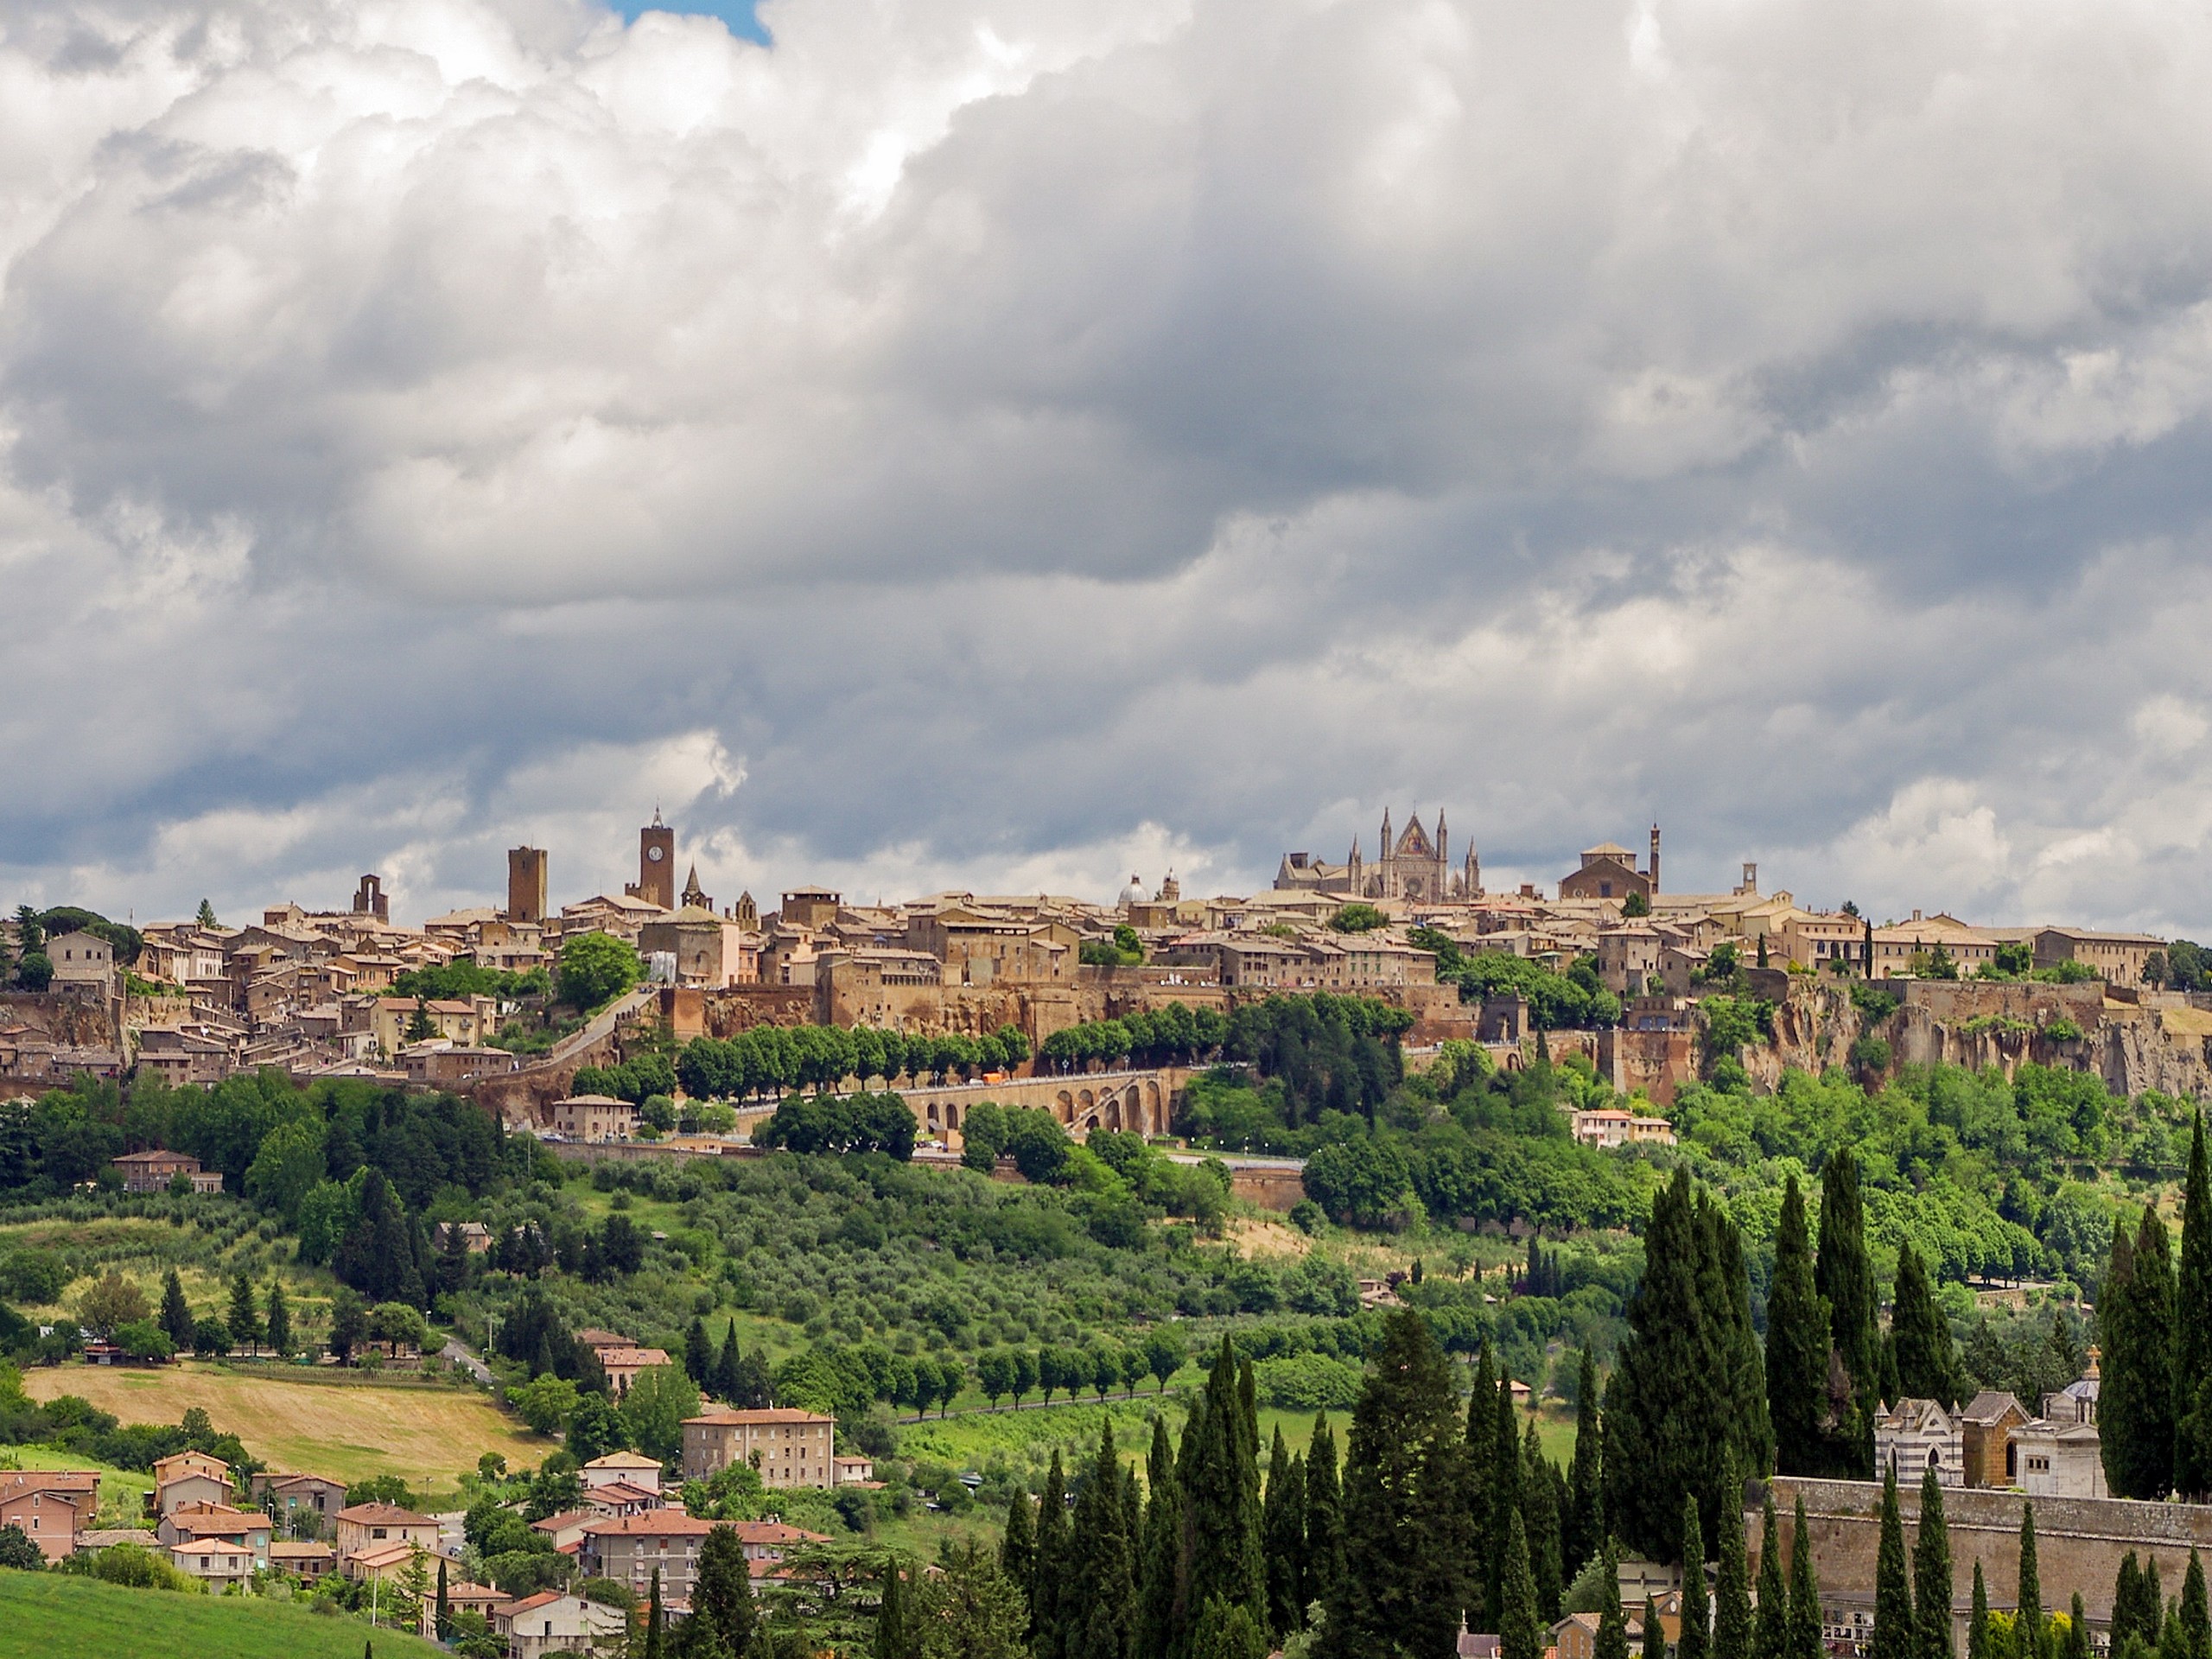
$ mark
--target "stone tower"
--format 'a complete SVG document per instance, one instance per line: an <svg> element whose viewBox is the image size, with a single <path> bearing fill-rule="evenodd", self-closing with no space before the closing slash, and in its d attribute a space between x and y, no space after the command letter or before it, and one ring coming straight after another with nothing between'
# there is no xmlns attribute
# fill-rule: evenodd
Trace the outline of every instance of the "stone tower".
<svg viewBox="0 0 2212 1659"><path fill-rule="evenodd" d="M508 854L508 896L505 918L512 922L543 923L548 906L548 853L543 849L524 846L511 849Z"/></svg>
<svg viewBox="0 0 2212 1659"><path fill-rule="evenodd" d="M639 830L639 880L637 886L626 888L629 894L672 912L677 907L677 893L674 874L675 839L673 829L664 825L657 809L652 823Z"/></svg>

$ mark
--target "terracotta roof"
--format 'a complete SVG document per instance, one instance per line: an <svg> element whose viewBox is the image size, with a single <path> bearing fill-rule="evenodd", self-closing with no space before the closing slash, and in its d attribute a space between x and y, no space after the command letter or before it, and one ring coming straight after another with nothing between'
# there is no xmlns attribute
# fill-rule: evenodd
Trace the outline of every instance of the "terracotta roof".
<svg viewBox="0 0 2212 1659"><path fill-rule="evenodd" d="M435 1522L431 1518L387 1503L370 1503L346 1507L337 1511L335 1519L361 1523L423 1526L435 1526Z"/></svg>
<svg viewBox="0 0 2212 1659"><path fill-rule="evenodd" d="M335 1556L330 1544L316 1541L279 1541L270 1543L268 1552L271 1558L282 1560L328 1558Z"/></svg>
<svg viewBox="0 0 2212 1659"><path fill-rule="evenodd" d="M532 1529L554 1534L579 1526L586 1522L598 1517L596 1510L575 1510L550 1516L531 1523Z"/></svg>
<svg viewBox="0 0 2212 1659"><path fill-rule="evenodd" d="M588 1535L702 1535L712 1531L718 1523L694 1517L672 1509L622 1516L596 1516L587 1522L582 1529Z"/></svg>
<svg viewBox="0 0 2212 1659"><path fill-rule="evenodd" d="M828 1542L828 1535L817 1534L776 1521L735 1522L734 1528L741 1542L761 1544L801 1542Z"/></svg>
<svg viewBox="0 0 2212 1659"><path fill-rule="evenodd" d="M624 1451L613 1452L587 1462L582 1467L588 1469L623 1468L659 1470L662 1466L658 1460L632 1452Z"/></svg>
<svg viewBox="0 0 2212 1659"><path fill-rule="evenodd" d="M530 1597L495 1607L493 1611L494 1617L510 1617L531 1611L567 1599L563 1592L549 1590L538 1592Z"/></svg>
<svg viewBox="0 0 2212 1659"><path fill-rule="evenodd" d="M356 1552L350 1558L353 1563L373 1570L378 1570L412 1560L419 1547L402 1541L395 1541L374 1548Z"/></svg>
<svg viewBox="0 0 2212 1659"><path fill-rule="evenodd" d="M602 1365L608 1367L644 1369L671 1364L670 1355L658 1348L623 1347L596 1350Z"/></svg>
<svg viewBox="0 0 2212 1659"><path fill-rule="evenodd" d="M776 1424L834 1424L836 1418L796 1408L767 1408L721 1409L683 1420L686 1425L736 1426Z"/></svg>
<svg viewBox="0 0 2212 1659"><path fill-rule="evenodd" d="M188 1555L198 1557L240 1556L252 1560L256 1552L245 1547L216 1538L209 1538L170 1546L171 1555Z"/></svg>

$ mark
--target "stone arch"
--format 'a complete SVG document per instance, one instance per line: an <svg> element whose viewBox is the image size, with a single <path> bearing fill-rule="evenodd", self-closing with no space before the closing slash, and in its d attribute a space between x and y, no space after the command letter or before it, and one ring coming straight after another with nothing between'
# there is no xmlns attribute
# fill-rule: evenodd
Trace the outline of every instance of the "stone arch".
<svg viewBox="0 0 2212 1659"><path fill-rule="evenodd" d="M957 1103L948 1103L944 1109L945 1128L950 1130L958 1130L961 1126L960 1116L961 1109Z"/></svg>
<svg viewBox="0 0 2212 1659"><path fill-rule="evenodd" d="M1069 1090L1063 1089L1058 1091L1053 1103L1053 1109L1062 1124L1072 1124L1075 1114L1075 1103Z"/></svg>
<svg viewBox="0 0 2212 1659"><path fill-rule="evenodd" d="M936 1132L940 1128L938 1105L933 1101L927 1105L925 1122L925 1128L931 1132Z"/></svg>
<svg viewBox="0 0 2212 1659"><path fill-rule="evenodd" d="M1092 1090L1086 1088L1077 1091L1076 1105L1078 1113L1088 1114L1093 1111L1096 1103L1096 1097Z"/></svg>

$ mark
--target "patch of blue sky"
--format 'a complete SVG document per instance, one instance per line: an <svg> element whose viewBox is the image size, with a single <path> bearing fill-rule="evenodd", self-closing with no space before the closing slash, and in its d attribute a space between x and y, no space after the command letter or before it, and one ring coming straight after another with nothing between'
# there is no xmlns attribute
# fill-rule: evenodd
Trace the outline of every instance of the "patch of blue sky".
<svg viewBox="0 0 2212 1659"><path fill-rule="evenodd" d="M661 0L661 3L644 3L639 0L615 0L614 8L626 21L632 21L647 10L661 10L683 15L711 16L720 20L738 37L770 45L770 35L756 15L754 0Z"/></svg>

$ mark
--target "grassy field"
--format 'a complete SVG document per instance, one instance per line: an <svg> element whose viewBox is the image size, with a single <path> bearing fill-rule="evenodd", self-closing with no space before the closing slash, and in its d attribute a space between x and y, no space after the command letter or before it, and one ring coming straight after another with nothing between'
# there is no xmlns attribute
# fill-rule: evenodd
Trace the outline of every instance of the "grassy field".
<svg viewBox="0 0 2212 1659"><path fill-rule="evenodd" d="M419 1491L449 1491L484 1452L497 1452L515 1465L540 1462L553 1444L526 1431L477 1394L435 1389L330 1384L238 1374L217 1367L188 1362L155 1372L88 1367L35 1368L25 1376L25 1390L38 1400L76 1393L127 1422L175 1423L194 1404L206 1408L218 1430L237 1433L250 1451L275 1468L324 1474L352 1482L385 1473L398 1475Z"/></svg>
<svg viewBox="0 0 2212 1659"><path fill-rule="evenodd" d="M0 1659L54 1659L55 1656L128 1655L141 1659L359 1659L365 1643L379 1659L428 1659L442 1650L415 1637L269 1601L135 1590L60 1574L0 1571Z"/></svg>

